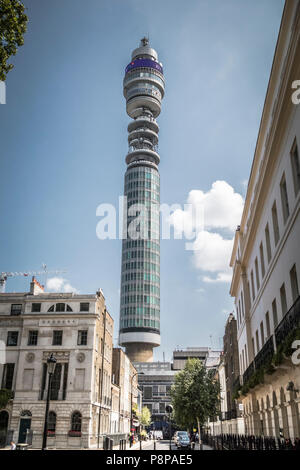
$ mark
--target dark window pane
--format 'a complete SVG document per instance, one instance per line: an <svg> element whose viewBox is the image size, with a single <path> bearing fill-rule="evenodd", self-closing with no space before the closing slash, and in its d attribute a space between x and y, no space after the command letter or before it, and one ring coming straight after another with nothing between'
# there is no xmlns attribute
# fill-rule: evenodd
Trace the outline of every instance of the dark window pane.
<svg viewBox="0 0 300 470"><path fill-rule="evenodd" d="M37 345L38 337L38 331L36 330L31 330L33 331L29 331L28 341L28 345L32 345L33 346Z"/></svg>
<svg viewBox="0 0 300 470"><path fill-rule="evenodd" d="M12 388L14 372L14 368L15 364L13 363L6 363L8 364L4 364L3 371L2 382L2 386L0 387L4 389L11 390Z"/></svg>
<svg viewBox="0 0 300 470"><path fill-rule="evenodd" d="M41 303L33 303L32 306L32 312L40 312L41 310Z"/></svg>
<svg viewBox="0 0 300 470"><path fill-rule="evenodd" d="M89 303L80 303L80 311L83 312L89 312Z"/></svg>
<svg viewBox="0 0 300 470"><path fill-rule="evenodd" d="M56 306L56 312L64 312L65 310L65 303L57 303Z"/></svg>
<svg viewBox="0 0 300 470"><path fill-rule="evenodd" d="M11 307L11 315L20 315L22 311L22 304L12 304Z"/></svg>
<svg viewBox="0 0 300 470"><path fill-rule="evenodd" d="M7 337L7 346L17 346L18 342L18 332L16 331L9 331Z"/></svg>
<svg viewBox="0 0 300 470"><path fill-rule="evenodd" d="M81 345L87 345L87 337L88 331L86 330L81 330L79 331L78 332L78 343L76 344Z"/></svg>
<svg viewBox="0 0 300 470"><path fill-rule="evenodd" d="M77 412L75 412L72 414L71 423L71 431L76 431L80 432L81 430L81 419L82 421L81 413Z"/></svg>
<svg viewBox="0 0 300 470"><path fill-rule="evenodd" d="M50 433L55 433L56 427L56 413L52 411L50 411L48 417L48 431L52 432Z"/></svg>
<svg viewBox="0 0 300 470"><path fill-rule="evenodd" d="M55 368L51 383L51 388L50 399L53 400L58 400L59 396L58 397L61 383L61 379L62 365L61 363L57 363L55 367Z"/></svg>
<svg viewBox="0 0 300 470"><path fill-rule="evenodd" d="M62 345L62 341L63 331L61 330L54 330L53 333L53 340L52 344L55 345Z"/></svg>

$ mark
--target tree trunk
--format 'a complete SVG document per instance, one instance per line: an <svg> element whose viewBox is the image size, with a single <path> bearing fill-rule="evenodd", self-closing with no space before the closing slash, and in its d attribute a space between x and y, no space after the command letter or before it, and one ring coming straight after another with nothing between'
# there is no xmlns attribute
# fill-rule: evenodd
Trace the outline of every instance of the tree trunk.
<svg viewBox="0 0 300 470"><path fill-rule="evenodd" d="M198 417L197 418L198 433L199 439L199 449L202 450L203 450L202 438L201 433L200 421Z"/></svg>

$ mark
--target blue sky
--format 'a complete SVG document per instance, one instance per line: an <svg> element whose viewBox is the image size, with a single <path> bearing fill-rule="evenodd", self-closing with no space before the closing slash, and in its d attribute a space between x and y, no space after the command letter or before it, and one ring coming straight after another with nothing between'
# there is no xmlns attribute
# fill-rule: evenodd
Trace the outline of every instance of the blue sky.
<svg viewBox="0 0 300 470"><path fill-rule="evenodd" d="M123 192L128 118L122 91L124 69L141 37L147 33L163 64L166 83L166 92L159 121L160 129L159 143L161 184L161 202L184 204L191 195L203 194L210 202L211 225L207 232L219 233L215 240L231 240L233 229L218 220L218 205L224 188L229 196L228 203L245 195L245 182L248 178L283 8L284 0L154 0L147 2L132 0L24 0L30 19L24 45L13 60L15 67L7 77L7 104L0 106L1 171L0 176L0 271L16 271L39 270L43 262L51 269L66 269L65 280L82 293L91 293L102 287L109 310L115 320L115 339L118 332L121 242L117 240L99 240L96 236L96 207L103 202L118 205L118 198ZM227 315L233 305L228 282L212 282L222 269L209 270L205 253L186 251L184 240L162 240L161 245L161 324L162 346L156 350L156 359L162 360L163 351L169 360L174 347L207 346L219 347ZM28 279L17 278L8 280L7 291L23 291L28 289ZM217 196L213 197L212 184L217 181L224 181Z"/></svg>

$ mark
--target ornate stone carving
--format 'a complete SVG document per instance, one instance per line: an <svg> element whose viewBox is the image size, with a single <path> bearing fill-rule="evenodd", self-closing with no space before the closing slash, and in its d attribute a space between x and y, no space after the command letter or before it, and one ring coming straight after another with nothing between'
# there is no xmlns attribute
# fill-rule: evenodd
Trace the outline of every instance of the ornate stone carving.
<svg viewBox="0 0 300 470"><path fill-rule="evenodd" d="M27 353L26 357L26 361L30 363L34 361L35 357L35 354L32 352L28 352L30 353Z"/></svg>
<svg viewBox="0 0 300 470"><path fill-rule="evenodd" d="M58 362L68 362L69 360L70 352L68 351L44 351L43 354L43 361L45 361L46 362L48 358L51 354L52 353Z"/></svg>
<svg viewBox="0 0 300 470"><path fill-rule="evenodd" d="M84 362L85 358L85 354L82 352L81 352L77 354L77 361L81 363L82 362Z"/></svg>

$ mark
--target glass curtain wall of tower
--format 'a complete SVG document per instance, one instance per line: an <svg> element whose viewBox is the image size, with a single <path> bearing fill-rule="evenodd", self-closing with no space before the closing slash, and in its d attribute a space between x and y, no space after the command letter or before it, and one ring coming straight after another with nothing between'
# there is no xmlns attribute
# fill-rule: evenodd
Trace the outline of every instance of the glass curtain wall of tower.
<svg viewBox="0 0 300 470"><path fill-rule="evenodd" d="M161 109L161 101L164 95L164 80L162 64L158 62L158 57L156 51L150 47L147 38L143 38L139 47L133 51L131 61L126 68L123 86L127 114L133 119L128 126L128 142L129 148L126 158L127 170L125 176L125 222L126 236L122 242L122 258L119 345L126 347L126 352L133 362L148 362L153 360L153 348L160 344L160 216L159 208L160 204L160 178L158 170L158 166L160 159L158 152L158 135L159 129L156 119Z"/></svg>

